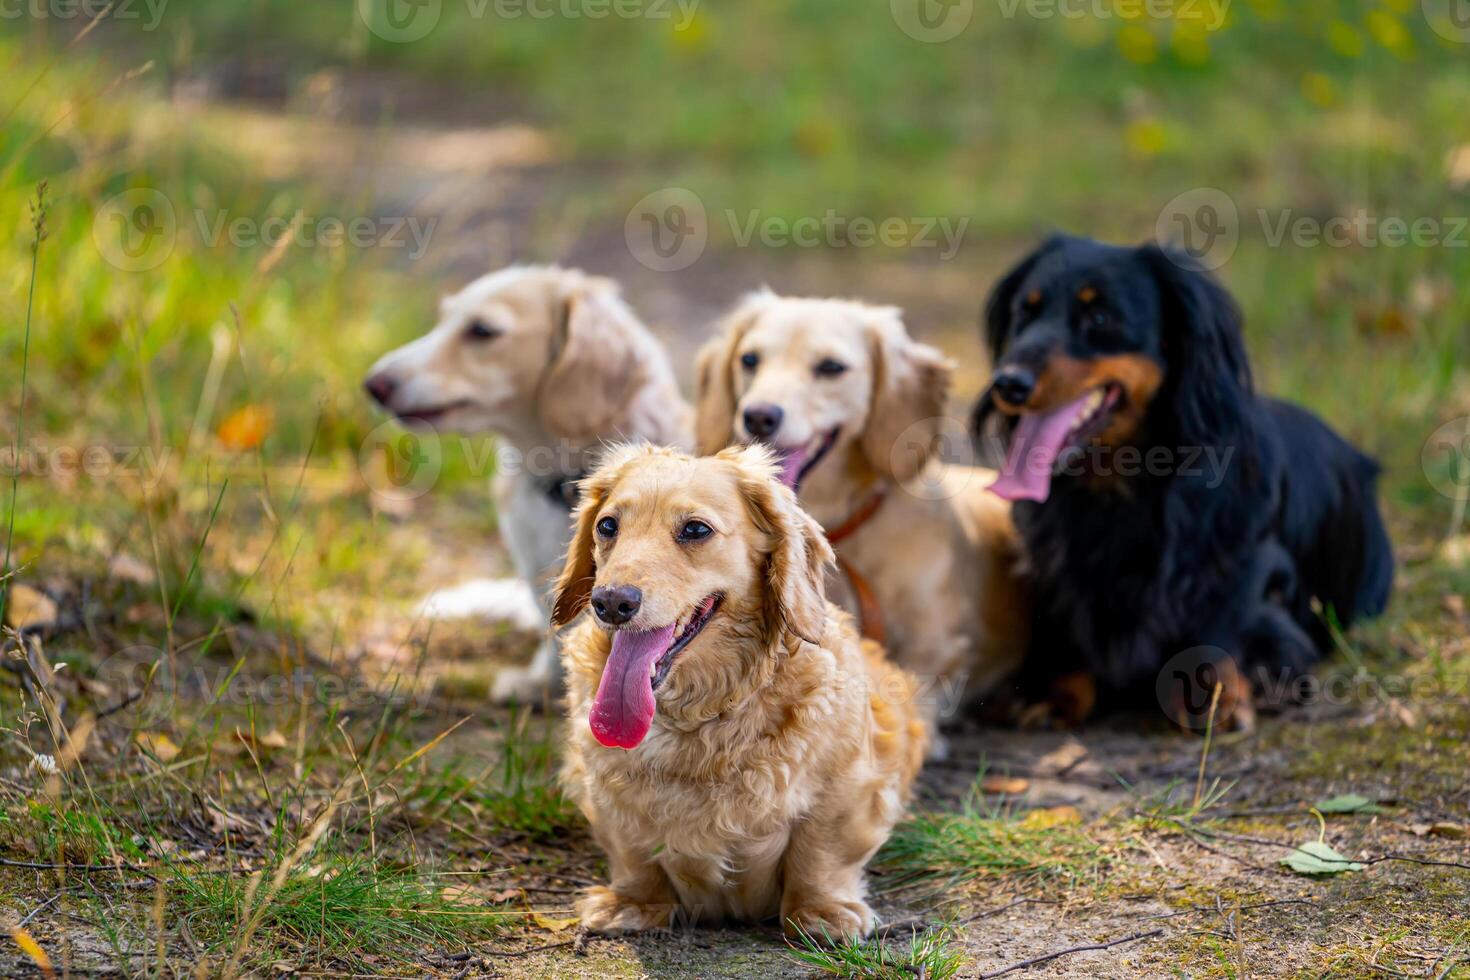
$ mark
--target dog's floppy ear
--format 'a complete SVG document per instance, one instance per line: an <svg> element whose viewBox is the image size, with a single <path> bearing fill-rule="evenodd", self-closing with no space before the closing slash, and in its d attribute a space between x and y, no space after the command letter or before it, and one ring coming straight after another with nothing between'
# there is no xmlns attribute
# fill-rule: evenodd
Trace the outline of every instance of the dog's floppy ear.
<svg viewBox="0 0 1470 980"><path fill-rule="evenodd" d="M1056 249L1064 242L1062 236L1053 236L1045 241L1006 274L994 287L987 300L983 315L984 339L993 365L998 361L1004 349L1006 335L1010 327L1011 311L1017 291L1040 259Z"/></svg>
<svg viewBox="0 0 1470 980"><path fill-rule="evenodd" d="M720 324L718 333L701 348L697 356L696 383L696 448L701 455L712 455L732 443L736 406L734 358L741 340L773 298L769 291L762 290L746 297Z"/></svg>
<svg viewBox="0 0 1470 980"><path fill-rule="evenodd" d="M759 446L724 450L719 456L734 461L741 471L740 488L756 526L768 536L771 548L766 572L764 606L766 613L767 644L778 645L786 632L810 643L821 644L827 616L824 583L825 571L835 558L821 526L800 507L793 492L778 480L777 470L769 451Z"/></svg>
<svg viewBox="0 0 1470 980"><path fill-rule="evenodd" d="M642 370L639 361L639 324L611 281L588 276L573 284L556 298L548 369L544 372L537 393L537 410L548 433L566 439L597 439L616 425L626 405L642 382Z"/></svg>
<svg viewBox="0 0 1470 980"><path fill-rule="evenodd" d="M1213 276L1198 267L1188 256L1149 243L1139 250L1152 269L1162 300L1163 343L1166 368L1165 390L1170 394L1168 405L1183 438L1197 445L1234 444L1246 449L1249 403L1253 386L1243 339L1241 311L1230 295Z"/></svg>
<svg viewBox="0 0 1470 980"><path fill-rule="evenodd" d="M869 325L873 361L874 389L861 445L871 467L901 482L919 473L933 454L943 419L953 365L939 350L911 339L896 308L889 307L872 310Z"/></svg>
<svg viewBox="0 0 1470 980"><path fill-rule="evenodd" d="M597 515L619 477L623 465L633 457L647 451L647 446L629 445L609 451L595 471L579 484L579 504L573 516L573 532L561 572L555 586L551 623L552 627L560 627L572 621L588 603L595 578L594 535Z"/></svg>

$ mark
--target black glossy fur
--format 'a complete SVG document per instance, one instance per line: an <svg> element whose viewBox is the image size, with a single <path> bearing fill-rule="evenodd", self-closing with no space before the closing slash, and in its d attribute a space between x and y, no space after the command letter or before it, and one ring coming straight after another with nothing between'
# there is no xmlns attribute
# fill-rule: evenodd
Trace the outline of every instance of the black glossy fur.
<svg viewBox="0 0 1470 980"><path fill-rule="evenodd" d="M1059 353L1084 361L1103 355L1140 355L1160 365L1164 378L1129 441L1141 450L1167 446L1181 463L1191 450L1211 448L1229 463L1215 473L1168 472L1101 479L1084 474L1054 475L1048 500L1017 502L1014 514L1033 563L1037 590L1035 636L1027 667L1033 682L1081 666L1101 682L1103 693L1134 700L1151 695L1162 664L1179 651L1207 645L1227 652L1249 676L1264 667L1273 677L1305 670L1330 648L1330 633L1311 603L1314 598L1343 626L1383 611L1390 593L1394 558L1374 497L1378 466L1307 411L1254 393L1236 305L1214 278L1155 246L1117 247L1067 236L1048 241L999 282L986 307L985 336L998 369L1021 362L1039 371ZM1086 284L1099 292L1095 304L1079 311L1074 293ZM978 438L989 410L989 392L975 412Z"/></svg>

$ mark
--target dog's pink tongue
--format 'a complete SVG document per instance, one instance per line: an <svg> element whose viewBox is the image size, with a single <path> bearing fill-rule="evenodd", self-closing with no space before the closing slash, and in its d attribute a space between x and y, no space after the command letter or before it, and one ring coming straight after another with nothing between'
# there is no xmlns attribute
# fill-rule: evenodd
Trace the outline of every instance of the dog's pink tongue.
<svg viewBox="0 0 1470 980"><path fill-rule="evenodd" d="M656 707L650 674L652 664L671 646L675 626L671 624L663 628L646 631L621 630L614 634L610 653L589 716L590 728L600 744L630 749L641 743L651 726Z"/></svg>
<svg viewBox="0 0 1470 980"><path fill-rule="evenodd" d="M1069 434L1073 431L1081 405L1087 395L1052 412L1023 415L1013 434L1007 458L996 481L988 488L1006 500L1045 501L1048 497L1053 469Z"/></svg>
<svg viewBox="0 0 1470 980"><path fill-rule="evenodd" d="M795 490L802 467L808 455L808 450L804 447L798 447L782 451L780 461L781 469L780 480L786 486Z"/></svg>

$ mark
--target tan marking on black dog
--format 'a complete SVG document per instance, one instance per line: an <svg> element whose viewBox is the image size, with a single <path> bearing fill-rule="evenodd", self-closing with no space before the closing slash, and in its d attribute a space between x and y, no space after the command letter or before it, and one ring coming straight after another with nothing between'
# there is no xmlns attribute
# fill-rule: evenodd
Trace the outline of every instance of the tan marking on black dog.
<svg viewBox="0 0 1470 980"><path fill-rule="evenodd" d="M1062 354L1053 354L1039 378L1031 398L1022 406L1013 406L996 398L995 403L1000 411L1013 415L1048 411L1067 404L1108 383L1119 384L1126 396L1124 403L1114 409L1106 428L1095 436L1095 440L1106 445L1119 445L1132 436L1163 381L1164 373L1161 364L1146 355L1130 353L1091 358L1077 358Z"/></svg>

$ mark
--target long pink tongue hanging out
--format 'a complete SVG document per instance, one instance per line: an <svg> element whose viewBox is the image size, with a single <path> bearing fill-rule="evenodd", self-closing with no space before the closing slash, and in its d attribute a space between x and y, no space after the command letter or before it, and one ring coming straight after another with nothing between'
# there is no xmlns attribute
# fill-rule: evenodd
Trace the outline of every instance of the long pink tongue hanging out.
<svg viewBox="0 0 1470 980"><path fill-rule="evenodd" d="M795 490L804 463L808 455L808 450L803 446L782 451L780 461L781 469L780 480L786 486Z"/></svg>
<svg viewBox="0 0 1470 980"><path fill-rule="evenodd" d="M614 634L610 653L589 714L590 728L597 740L606 746L630 749L641 743L650 728L656 707L650 673L653 664L672 644L675 626L671 624L660 629L644 631L620 630Z"/></svg>
<svg viewBox="0 0 1470 980"><path fill-rule="evenodd" d="M1022 500L1045 501L1049 495L1051 477L1058 458L1068 437L1075 429L1082 404L1089 396L1085 395L1070 404L1049 412L1023 415L1014 432L1006 460L997 479L988 489L1007 500Z"/></svg>

